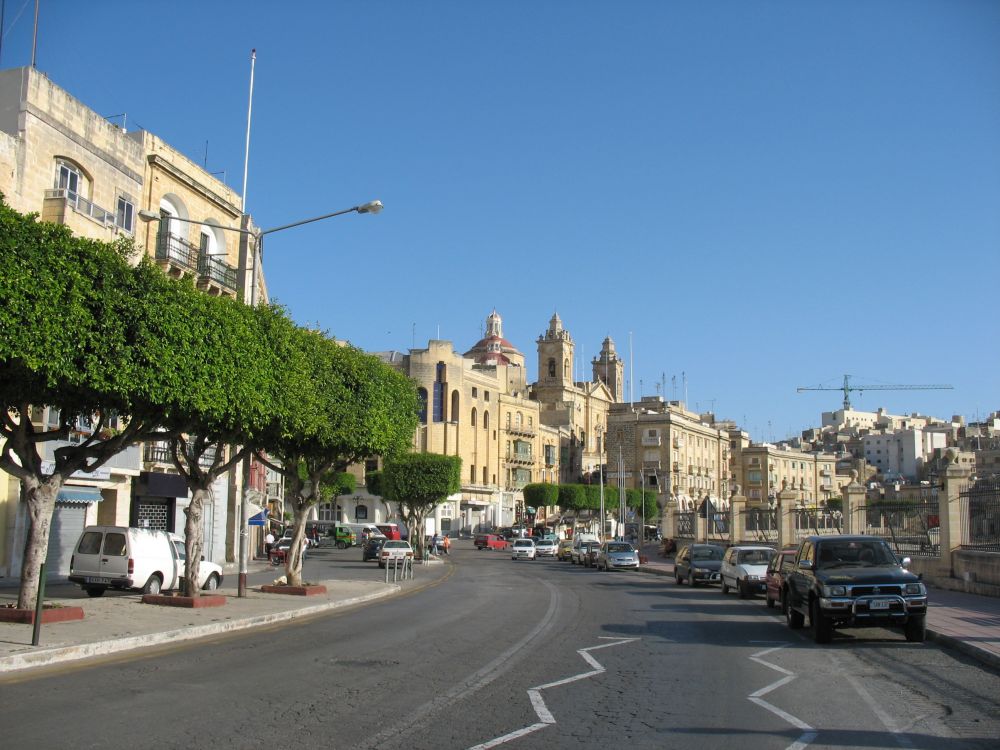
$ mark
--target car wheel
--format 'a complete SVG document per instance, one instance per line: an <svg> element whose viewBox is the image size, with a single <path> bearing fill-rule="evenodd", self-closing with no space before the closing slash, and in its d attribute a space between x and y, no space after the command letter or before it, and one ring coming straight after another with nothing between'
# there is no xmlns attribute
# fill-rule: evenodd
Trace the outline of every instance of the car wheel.
<svg viewBox="0 0 1000 750"><path fill-rule="evenodd" d="M103 587L89 587L85 589L88 596L93 597L100 597L105 593L106 589Z"/></svg>
<svg viewBox="0 0 1000 750"><path fill-rule="evenodd" d="M150 576L150 577L142 588L142 594L156 595L160 594L162 582L156 574Z"/></svg>
<svg viewBox="0 0 1000 750"><path fill-rule="evenodd" d="M747 588L744 580L737 580L737 587L739 598L744 599L748 598L749 592Z"/></svg>
<svg viewBox="0 0 1000 750"><path fill-rule="evenodd" d="M720 585L721 591L723 595L728 595L730 588L723 577L719 580L721 581Z"/></svg>
<svg viewBox="0 0 1000 750"><path fill-rule="evenodd" d="M694 576L693 571L689 573L687 580L688 584L692 589L697 586Z"/></svg>
<svg viewBox="0 0 1000 750"><path fill-rule="evenodd" d="M345 549L347 546L346 542L342 540L337 540L336 545L337 549Z"/></svg>
<svg viewBox="0 0 1000 750"><path fill-rule="evenodd" d="M785 609L786 621L789 628L794 630L801 629L804 625L804 616L799 612L791 607L790 604L786 604Z"/></svg>
<svg viewBox="0 0 1000 750"><path fill-rule="evenodd" d="M678 585L682 585L683 581L683 579L679 574L675 574L675 584Z"/></svg>
<svg viewBox="0 0 1000 750"><path fill-rule="evenodd" d="M213 573L209 577L206 581L202 589L208 591L213 591L217 590L219 583L218 576Z"/></svg>
<svg viewBox="0 0 1000 750"><path fill-rule="evenodd" d="M924 642L926 638L926 619L924 615L912 616L907 622L904 629L906 640L910 642Z"/></svg>
<svg viewBox="0 0 1000 750"><path fill-rule="evenodd" d="M832 639L832 633L833 629L831 620L823 616L820 611L818 600L812 600L810 607L810 618L815 642L821 644L829 643Z"/></svg>

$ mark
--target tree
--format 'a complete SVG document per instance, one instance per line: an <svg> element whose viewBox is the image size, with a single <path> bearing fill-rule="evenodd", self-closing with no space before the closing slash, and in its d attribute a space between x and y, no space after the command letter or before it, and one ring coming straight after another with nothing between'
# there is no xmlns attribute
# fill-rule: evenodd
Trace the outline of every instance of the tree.
<svg viewBox="0 0 1000 750"><path fill-rule="evenodd" d="M337 501L340 496L348 495L354 492L356 488L357 481L355 476L349 472L337 471L329 471L322 477L321 484L321 495L320 500L323 502L330 502L333 506L336 513Z"/></svg>
<svg viewBox="0 0 1000 750"><path fill-rule="evenodd" d="M384 485L388 498L398 504L409 533L409 537L419 558L423 558L424 520L434 508L460 489L461 457L426 453L412 453L397 456L387 461L384 470Z"/></svg>
<svg viewBox="0 0 1000 750"><path fill-rule="evenodd" d="M34 215L21 216L0 200L0 333L0 435L5 441L0 453L0 468L19 478L30 521L23 559L18 607L29 608L36 598L41 565L46 557L52 515L60 487L73 473L94 471L127 446L156 437L173 412L189 403L190 356L176 356L177 338L184 335L184 320L169 302L168 280L153 264L144 261L133 267L129 261L135 250L129 242L109 244L73 236L66 227L36 221ZM30 409L48 406L59 411L59 426L52 431L34 426ZM78 444L67 443L70 429L80 417L95 419L94 431ZM41 446L55 441L51 470L43 470ZM121 419L119 431L107 429Z"/></svg>
<svg viewBox="0 0 1000 750"><path fill-rule="evenodd" d="M659 508L656 497L656 492L640 489L630 488L626 490L627 503L628 507L633 508L640 517L644 517L648 521L658 518Z"/></svg>
<svg viewBox="0 0 1000 750"><path fill-rule="evenodd" d="M286 562L287 581L291 585L301 584L301 560L307 511L321 498L323 479L332 469L342 469L370 456L392 456L408 448L417 422L417 390L409 379L377 358L340 343L317 331L299 330L279 340L283 380L278 411L282 416L282 431L268 446L279 461L261 460L285 476L287 492L294 516L295 528Z"/></svg>
<svg viewBox="0 0 1000 750"><path fill-rule="evenodd" d="M544 483L533 483L524 486L522 491L526 505L537 508L553 506L558 504L559 492L559 486L554 484Z"/></svg>

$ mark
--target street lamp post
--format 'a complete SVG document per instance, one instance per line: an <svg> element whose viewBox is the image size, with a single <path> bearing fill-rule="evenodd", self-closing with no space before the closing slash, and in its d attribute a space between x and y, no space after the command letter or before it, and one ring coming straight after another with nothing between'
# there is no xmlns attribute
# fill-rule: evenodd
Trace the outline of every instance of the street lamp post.
<svg viewBox="0 0 1000 750"><path fill-rule="evenodd" d="M363 204L283 225L262 230L212 225L218 228L239 233L253 238L253 252L252 283L250 297L250 305L256 308L259 282L259 268L263 255L263 236L277 232L349 213L367 214L377 214L384 208L381 200L374 200ZM240 506L238 597L245 597L249 552L249 485L251 456L246 456L243 468L243 489ZM163 217L155 212L144 210L138 212L138 216L145 221L161 221ZM170 220L203 225L203 221L170 216ZM249 217L244 214L244 221Z"/></svg>

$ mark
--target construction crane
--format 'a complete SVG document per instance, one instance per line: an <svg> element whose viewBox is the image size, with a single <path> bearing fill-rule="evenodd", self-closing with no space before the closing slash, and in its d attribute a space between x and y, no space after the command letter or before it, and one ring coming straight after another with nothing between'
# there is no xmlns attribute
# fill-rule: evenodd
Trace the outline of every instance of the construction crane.
<svg viewBox="0 0 1000 750"><path fill-rule="evenodd" d="M820 386L808 387L798 387L796 392L811 391L842 391L844 396L843 405L844 410L850 410L851 406L849 393L853 391L862 392L868 390L932 390L953 389L953 386L945 384L915 385L880 385L854 386L850 385L850 376L845 373L842 387L824 387Z"/></svg>

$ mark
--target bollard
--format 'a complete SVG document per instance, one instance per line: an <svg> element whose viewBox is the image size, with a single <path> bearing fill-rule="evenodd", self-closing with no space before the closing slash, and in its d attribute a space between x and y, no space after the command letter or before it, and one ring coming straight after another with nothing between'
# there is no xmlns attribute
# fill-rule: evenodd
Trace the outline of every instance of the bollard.
<svg viewBox="0 0 1000 750"><path fill-rule="evenodd" d="M40 567L38 589L33 626L32 643L31 645L35 646L39 645L43 606L46 577L45 576L45 563L43 562Z"/></svg>

